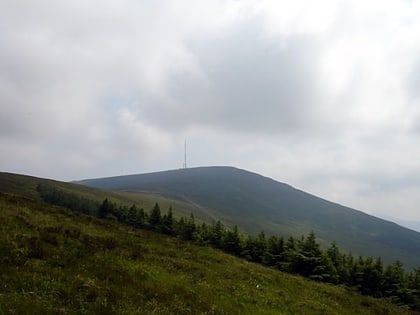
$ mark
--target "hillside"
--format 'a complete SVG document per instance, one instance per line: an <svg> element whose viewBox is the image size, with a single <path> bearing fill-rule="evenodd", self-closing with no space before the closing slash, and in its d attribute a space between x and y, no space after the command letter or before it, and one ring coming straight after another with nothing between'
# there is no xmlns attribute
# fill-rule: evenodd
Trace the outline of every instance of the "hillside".
<svg viewBox="0 0 420 315"><path fill-rule="evenodd" d="M207 247L198 247L182 241L146 231L133 229L117 224L74 213L64 209L50 206L19 196L0 193L0 249L2 253L0 260L0 314L345 314L415 314L381 300L361 296L343 288L313 282L250 263Z"/></svg>
<svg viewBox="0 0 420 315"><path fill-rule="evenodd" d="M119 204L128 205L136 204L147 210L151 209L157 201L164 209L168 209L171 205L175 214L186 216L195 211L197 207L189 203L162 196L162 195L150 193L133 193L117 191L113 192L77 184L64 182L24 175L2 172L0 172L0 191L3 192L19 195L36 200L41 200L39 193L37 191L37 186L40 184L51 186L70 194L74 194L97 202L101 202L106 198ZM208 219L206 216L198 216L199 218Z"/></svg>
<svg viewBox="0 0 420 315"><path fill-rule="evenodd" d="M409 268L420 266L420 233L402 227L394 223L371 216L364 213L317 197L260 175L231 167L203 167L154 173L85 180L77 183L89 186L116 191L159 194L194 205L195 213L221 219L228 224L238 224L243 231L254 234L264 229L268 234L279 234L297 237L312 230L325 245L333 241L337 242L343 250L351 252L356 255L371 256L381 256L385 262L401 261Z"/></svg>

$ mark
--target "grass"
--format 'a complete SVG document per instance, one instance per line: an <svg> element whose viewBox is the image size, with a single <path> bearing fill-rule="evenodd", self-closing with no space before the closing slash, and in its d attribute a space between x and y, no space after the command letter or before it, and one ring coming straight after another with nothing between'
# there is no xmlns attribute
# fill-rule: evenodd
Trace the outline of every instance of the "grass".
<svg viewBox="0 0 420 315"><path fill-rule="evenodd" d="M81 215L18 196L0 193L0 314L316 314L415 314L384 301L362 296L344 288L313 282L244 261L208 247L200 247L148 231L136 230L118 224Z"/></svg>
<svg viewBox="0 0 420 315"><path fill-rule="evenodd" d="M129 206L135 204L147 210L151 210L157 201L165 212L171 206L176 217L188 217L192 212L199 221L210 221L215 218L204 213L193 204L179 200L170 198L154 193L122 191L108 191L94 188L72 183L63 182L23 175L0 172L0 191L14 194L37 200L41 200L37 190L37 184L46 184L68 193L75 194L93 201L101 202L106 198L120 205L125 205Z"/></svg>

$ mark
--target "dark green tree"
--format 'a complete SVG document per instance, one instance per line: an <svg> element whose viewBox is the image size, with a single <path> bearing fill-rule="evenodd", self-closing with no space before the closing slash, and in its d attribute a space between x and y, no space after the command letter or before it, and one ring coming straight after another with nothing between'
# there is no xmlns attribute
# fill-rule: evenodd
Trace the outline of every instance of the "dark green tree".
<svg viewBox="0 0 420 315"><path fill-rule="evenodd" d="M157 202L151 211L149 217L149 222L150 228L157 230L161 230L161 226L162 220L161 211L158 203Z"/></svg>
<svg viewBox="0 0 420 315"><path fill-rule="evenodd" d="M386 267L384 273L384 282L383 287L385 296L389 297L395 301L399 301L404 300L407 293L407 288L408 288L406 280L406 276L404 271L403 264L399 261L397 261L392 264Z"/></svg>
<svg viewBox="0 0 420 315"><path fill-rule="evenodd" d="M209 244L210 240L210 230L208 225L204 222L199 226L198 225L193 236L193 238L196 244L200 246L204 246Z"/></svg>
<svg viewBox="0 0 420 315"><path fill-rule="evenodd" d="M162 221L162 232L166 234L170 235L174 233L174 224L172 207L171 205L168 210L168 213L163 216Z"/></svg>
<svg viewBox="0 0 420 315"><path fill-rule="evenodd" d="M340 251L338 245L334 241L329 248L328 248L326 253L331 262L332 266L333 266L330 281L333 283L342 283L346 277L345 257Z"/></svg>
<svg viewBox="0 0 420 315"><path fill-rule="evenodd" d="M106 218L114 214L115 210L115 205L106 198L102 203L99 208L98 210L98 214L99 218Z"/></svg>
<svg viewBox="0 0 420 315"><path fill-rule="evenodd" d="M291 236L287 239L287 240L285 244L284 259L279 265L279 269L283 271L292 273L296 273L296 265L298 257L297 248L297 243L296 239Z"/></svg>
<svg viewBox="0 0 420 315"><path fill-rule="evenodd" d="M225 232L225 228L221 221L219 219L217 222L213 222L211 227L210 230L210 244L217 248L222 248L223 239Z"/></svg>
<svg viewBox="0 0 420 315"><path fill-rule="evenodd" d="M237 256L241 255L242 247L242 243L241 238L238 231L238 227L235 225L232 231L228 230L225 234L225 235L223 239L223 247L226 252L231 253Z"/></svg>
<svg viewBox="0 0 420 315"><path fill-rule="evenodd" d="M315 234L312 230L305 239L304 237L299 243L297 250L297 255L295 263L295 271L300 274L315 280L322 281L329 281L330 277L331 269L332 265L327 256L323 252L320 247L319 243L317 243Z"/></svg>
<svg viewBox="0 0 420 315"><path fill-rule="evenodd" d="M383 270L382 261L379 259L375 260L371 257L365 258L360 256L353 266L352 275L352 285L358 289L360 293L373 296L380 297L382 296L383 284Z"/></svg>
<svg viewBox="0 0 420 315"><path fill-rule="evenodd" d="M284 241L283 237L281 237L271 236L267 241L267 248L264 255L263 259L263 263L266 265L270 266L274 266L282 270L281 265L285 259L285 248Z"/></svg>
<svg viewBox="0 0 420 315"><path fill-rule="evenodd" d="M181 239L186 240L194 240L194 236L197 228L195 224L195 220L193 214L191 214L189 220L185 220L182 216L181 218L177 223L176 229L176 233Z"/></svg>
<svg viewBox="0 0 420 315"><path fill-rule="evenodd" d="M407 282L408 282L409 297L410 297L408 301L409 304L413 309L420 310L420 266L419 268L415 268L408 276Z"/></svg>
<svg viewBox="0 0 420 315"><path fill-rule="evenodd" d="M145 216L144 211L141 207L141 209L138 209L136 205L133 204L128 210L127 217L127 223L132 226L137 228L141 228L145 226Z"/></svg>
<svg viewBox="0 0 420 315"><path fill-rule="evenodd" d="M258 236L256 238L252 236L248 236L245 241L244 244L241 255L242 256L246 259L250 261L258 263L262 263L266 252L267 246L267 241L264 232L260 232Z"/></svg>

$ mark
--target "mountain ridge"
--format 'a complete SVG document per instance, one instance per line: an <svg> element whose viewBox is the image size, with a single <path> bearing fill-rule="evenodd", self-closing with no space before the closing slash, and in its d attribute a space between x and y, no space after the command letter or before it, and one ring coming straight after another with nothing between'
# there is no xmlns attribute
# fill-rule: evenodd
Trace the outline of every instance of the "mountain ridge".
<svg viewBox="0 0 420 315"><path fill-rule="evenodd" d="M278 182L271 178L237 168L224 166L212 166L164 171L152 173L116 176L78 181L76 183L93 187L117 191L142 192L152 192L173 198L193 202L229 225L237 224L243 231L253 234L263 230L269 234L280 234L298 237L312 230L316 233L321 242L325 245L335 241L345 250L357 255L368 256L382 256L386 262L400 260L410 268L420 266L420 259L412 252L420 252L420 233L403 227L397 224L327 200L305 192L285 183Z"/></svg>

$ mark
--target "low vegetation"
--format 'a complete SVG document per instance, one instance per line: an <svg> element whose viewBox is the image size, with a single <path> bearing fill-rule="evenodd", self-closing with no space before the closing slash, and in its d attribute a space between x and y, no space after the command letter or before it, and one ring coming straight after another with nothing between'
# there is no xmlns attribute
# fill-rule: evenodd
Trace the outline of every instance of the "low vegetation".
<svg viewBox="0 0 420 315"><path fill-rule="evenodd" d="M341 253L337 244L333 243L327 250L323 250L317 241L315 235L312 231L308 236L297 239L290 237L285 241L283 237L270 236L268 239L262 231L257 237L251 236L244 237L240 235L236 226L231 230L226 229L220 221L214 222L209 226L205 223L196 224L192 215L187 219L182 217L178 220L174 220L171 207L163 216L157 202L149 214L135 205L129 206L118 206L106 199L99 205L94 205L76 195L63 192L51 186L39 185L37 189L44 200L53 204L64 206L73 209L80 209L84 213L95 214L101 218L108 218L138 228L143 228L169 235L200 245L208 245L253 262L276 268L289 273L302 275L313 280L337 284L342 284L353 288L363 294L378 297L385 297L397 304L405 305L413 309L420 310L420 267L409 273L406 273L401 262L397 261L384 267L381 258L367 258L361 257L355 258L350 254Z"/></svg>
<svg viewBox="0 0 420 315"><path fill-rule="evenodd" d="M111 212L117 209L130 214L130 208L120 207L106 200L101 204L97 214L109 220L102 220L13 195L0 194L0 219L2 223L0 234L1 267L0 314L78 314L82 313L103 314L412 314L408 311L384 301L358 295L354 290L310 281L236 258L206 246L197 246L181 239L193 234L187 233L172 237L162 235L163 222L167 222L171 212L161 216L158 204L150 212L139 209L133 213L144 214L144 227L155 230L136 229L116 222L118 218ZM179 222L184 221L185 226L196 226L192 217L187 220L173 220L174 230L165 233L172 234ZM219 223L215 223L224 233L229 232ZM155 228L150 225L155 220ZM222 234L224 241L227 234Z"/></svg>

